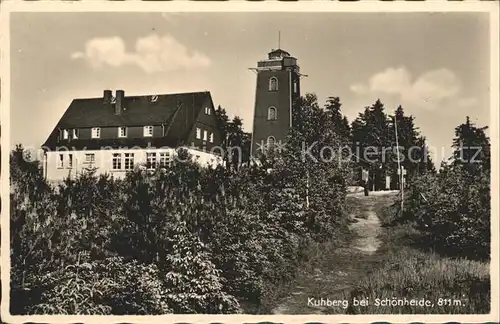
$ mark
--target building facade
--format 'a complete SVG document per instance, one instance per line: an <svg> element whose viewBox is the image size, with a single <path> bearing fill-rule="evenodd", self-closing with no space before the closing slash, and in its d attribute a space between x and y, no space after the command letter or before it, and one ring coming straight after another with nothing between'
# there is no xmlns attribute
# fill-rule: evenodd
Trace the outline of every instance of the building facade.
<svg viewBox="0 0 500 324"><path fill-rule="evenodd" d="M44 155L44 175L49 180L61 180L69 176L76 176L83 171L95 169L99 173L107 173L117 178L123 178L127 171L134 169L138 165L151 170L168 165L179 158L176 154L178 148L185 148L196 161L203 165L215 165L222 162L219 149L221 140L214 111L214 107L210 93L206 92L139 96L125 96L124 90L117 90L114 96L111 90L104 90L102 97L96 98L74 99L43 145Z"/></svg>
<svg viewBox="0 0 500 324"><path fill-rule="evenodd" d="M293 112L297 105L297 102L300 97L300 74L297 59L293 57L287 52L281 49L277 49L268 53L268 59L257 62L257 68L252 69L257 73L256 89L251 151L254 157L264 153L269 148L284 140L293 122Z"/></svg>

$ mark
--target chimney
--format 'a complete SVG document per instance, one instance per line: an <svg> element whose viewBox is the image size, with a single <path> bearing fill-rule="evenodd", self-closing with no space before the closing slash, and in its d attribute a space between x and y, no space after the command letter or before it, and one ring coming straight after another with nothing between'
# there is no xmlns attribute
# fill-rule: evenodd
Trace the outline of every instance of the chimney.
<svg viewBox="0 0 500 324"><path fill-rule="evenodd" d="M112 99L112 91L110 90L104 90L103 95L103 102L104 104L108 104L111 103Z"/></svg>
<svg viewBox="0 0 500 324"><path fill-rule="evenodd" d="M124 96L124 90L116 90L116 96L115 109L115 113L116 115L120 115L121 114L123 110Z"/></svg>

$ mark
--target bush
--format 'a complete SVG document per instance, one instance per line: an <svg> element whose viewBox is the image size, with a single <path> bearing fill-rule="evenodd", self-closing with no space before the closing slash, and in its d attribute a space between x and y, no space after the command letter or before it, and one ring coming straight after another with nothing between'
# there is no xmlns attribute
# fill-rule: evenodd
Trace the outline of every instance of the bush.
<svg viewBox="0 0 500 324"><path fill-rule="evenodd" d="M299 266L305 247L313 241L330 239L346 227L344 216L345 193L335 170L329 173L325 165L314 171L315 166L309 166L311 186L309 192L310 206L306 206L304 169L297 160L292 167L283 159L245 167L205 169L194 163L182 163L152 173L136 170L129 172L124 180L114 180L107 176L96 176L91 170L73 179L67 179L55 189L44 181L39 163L22 160L24 150L20 148L11 155L11 191L12 300L24 301L12 306L12 313L91 314L159 314L167 312L184 313L236 313L241 311L241 302L259 306L268 289L293 278Z"/></svg>
<svg viewBox="0 0 500 324"><path fill-rule="evenodd" d="M184 224L181 223L172 229L170 237L173 249L171 253L166 256L166 265L164 283L167 288L165 297L168 304L175 313L201 313L208 314L235 313L239 311L239 303L234 297L224 292L223 287L220 270L216 269L204 245L197 236L190 234L187 230Z"/></svg>
<svg viewBox="0 0 500 324"><path fill-rule="evenodd" d="M463 165L456 165L451 167L443 168L439 175L431 175L423 176L410 182L405 199L405 211L401 218L401 213L395 215L391 223L406 222L414 222L418 228L430 234L434 247L439 251L464 257L488 259L490 252L490 222L491 216L490 207L490 172L471 173Z"/></svg>
<svg viewBox="0 0 500 324"><path fill-rule="evenodd" d="M39 285L44 289L40 299L40 303L32 306L28 309L28 313L39 314L71 314L94 315L152 315L163 314L171 312L163 296L165 288L159 277L159 272L155 265L142 265L134 261L127 262L123 259L114 257L101 261L86 262L68 266L63 269L52 272L41 278Z"/></svg>

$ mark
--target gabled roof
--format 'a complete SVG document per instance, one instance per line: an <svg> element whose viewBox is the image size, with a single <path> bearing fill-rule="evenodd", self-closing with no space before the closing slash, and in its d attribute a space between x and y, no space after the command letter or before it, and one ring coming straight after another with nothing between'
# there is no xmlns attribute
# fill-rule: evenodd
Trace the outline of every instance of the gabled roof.
<svg viewBox="0 0 500 324"><path fill-rule="evenodd" d="M205 104L213 106L213 102L209 91L202 92L133 96L125 96L122 103L123 110L119 115L115 114L115 104L105 104L102 97L96 98L74 99L43 146L48 147L56 146L58 142L59 129L106 127L158 126L163 125L166 133L163 138L153 140L174 145L181 143L186 140ZM127 138L128 139L98 140L94 139L82 140L71 140L71 145L84 146L91 146L107 144L125 144L135 143L139 139ZM152 141L148 138L147 142Z"/></svg>
<svg viewBox="0 0 500 324"><path fill-rule="evenodd" d="M184 110L192 110L196 117L204 104L212 98L209 92L196 92L192 93L185 93L139 96L125 96L123 103L124 111L120 114L116 116L113 104L104 104L102 97L96 98L74 99L59 122L56 128L67 128L106 127L133 126L156 125L160 125L169 121L173 116L179 106ZM157 97L155 103L151 100L153 96Z"/></svg>

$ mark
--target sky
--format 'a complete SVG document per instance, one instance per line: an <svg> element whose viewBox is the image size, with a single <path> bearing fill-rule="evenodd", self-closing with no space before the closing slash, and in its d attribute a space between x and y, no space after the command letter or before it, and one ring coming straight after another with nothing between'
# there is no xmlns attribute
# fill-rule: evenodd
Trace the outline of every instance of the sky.
<svg viewBox="0 0 500 324"><path fill-rule="evenodd" d="M40 147L74 98L101 97L104 89L123 89L126 95L141 95L201 91L210 90L215 105L225 108L229 115L242 117L247 131L251 131L254 106L256 75L251 69L273 49L278 47L278 31L282 32L279 45L297 59L302 73L307 75L301 82L301 93L316 93L322 106L328 96L340 96L343 112L351 121L368 106L380 98L389 114L400 104L407 115L414 115L416 124L433 150L449 149L455 128L469 115L472 121L480 125L488 125L490 117L489 98L490 60L488 15L483 13L258 13L24 13L11 14L11 146L20 143L29 148ZM439 152L435 162L443 158Z"/></svg>

